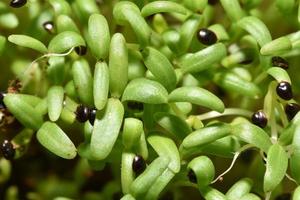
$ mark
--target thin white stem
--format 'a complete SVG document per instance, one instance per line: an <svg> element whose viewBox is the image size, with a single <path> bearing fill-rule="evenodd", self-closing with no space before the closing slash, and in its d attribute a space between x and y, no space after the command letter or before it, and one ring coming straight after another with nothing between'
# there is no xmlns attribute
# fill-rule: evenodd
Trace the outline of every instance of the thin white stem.
<svg viewBox="0 0 300 200"><path fill-rule="evenodd" d="M235 163L237 159L240 154L240 152L236 152L232 161L231 164L227 170L226 170L221 174L214 180L210 183L212 184L216 182L220 179L231 170Z"/></svg>
<svg viewBox="0 0 300 200"><path fill-rule="evenodd" d="M249 118L250 118L253 113L251 111L243 109L237 108L226 108L223 113L215 112L217 111L212 111L196 116L199 120L207 120L213 118L215 118L223 116L234 115L243 116Z"/></svg>
<svg viewBox="0 0 300 200"><path fill-rule="evenodd" d="M285 175L288 179L296 184L297 184L297 181L290 176L290 175L286 173Z"/></svg>
<svg viewBox="0 0 300 200"><path fill-rule="evenodd" d="M252 146L254 145L248 144L242 147L235 153L232 161L230 166L229 166L227 170L226 170L221 174L214 180L210 183L212 184L216 182L229 172L233 167L237 159L241 153L241 152L246 151L244 150L254 147Z"/></svg>
<svg viewBox="0 0 300 200"><path fill-rule="evenodd" d="M36 62L44 58L49 57L61 57L69 55L73 50L76 47L72 47L68 52L60 54L55 53L51 53L45 54L39 57L32 61L28 67L23 71L24 72L19 75L21 76L25 76L27 73L33 66ZM18 78L20 78L19 76Z"/></svg>

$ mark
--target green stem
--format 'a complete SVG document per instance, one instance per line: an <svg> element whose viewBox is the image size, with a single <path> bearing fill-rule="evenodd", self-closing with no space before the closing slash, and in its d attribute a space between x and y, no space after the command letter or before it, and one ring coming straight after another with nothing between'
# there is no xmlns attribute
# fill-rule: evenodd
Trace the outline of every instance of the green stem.
<svg viewBox="0 0 300 200"><path fill-rule="evenodd" d="M249 118L251 117L253 113L250 111L245 109L235 108L226 108L223 113L215 112L217 111L212 111L196 116L199 120L206 120L210 119L224 116L233 115L243 116Z"/></svg>

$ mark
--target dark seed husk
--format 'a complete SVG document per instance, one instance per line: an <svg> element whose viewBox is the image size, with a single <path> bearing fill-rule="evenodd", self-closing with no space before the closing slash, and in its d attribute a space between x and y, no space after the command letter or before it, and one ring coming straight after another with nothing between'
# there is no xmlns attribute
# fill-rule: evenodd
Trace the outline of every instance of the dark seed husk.
<svg viewBox="0 0 300 200"><path fill-rule="evenodd" d="M13 159L13 158L15 154L15 150L12 143L8 140L4 140L1 146L1 150L4 157L5 158L9 160Z"/></svg>
<svg viewBox="0 0 300 200"><path fill-rule="evenodd" d="M254 124L262 128L266 127L268 121L265 114L262 110L260 110L254 113L253 114L251 119L253 124Z"/></svg>
<svg viewBox="0 0 300 200"><path fill-rule="evenodd" d="M212 31L208 29L204 28L203 28L199 30L197 34L197 37L200 42L205 45L211 45L216 43L217 42L217 38L216 34Z"/></svg>
<svg viewBox="0 0 300 200"><path fill-rule="evenodd" d="M292 88L290 84L290 83L283 81L281 82L277 85L276 90L278 96L285 100L289 100L293 98Z"/></svg>
<svg viewBox="0 0 300 200"><path fill-rule="evenodd" d="M135 156L133 160L132 167L133 171L137 174L141 174L146 168L146 163L142 156L138 155L136 156Z"/></svg>
<svg viewBox="0 0 300 200"><path fill-rule="evenodd" d="M93 126L96 116L97 110L95 109L90 109L89 114L89 121Z"/></svg>
<svg viewBox="0 0 300 200"><path fill-rule="evenodd" d="M79 105L76 110L75 115L76 113L76 118L78 122L82 123L86 122L89 118L89 108L83 105Z"/></svg>
<svg viewBox="0 0 300 200"><path fill-rule="evenodd" d="M300 105L295 103L289 103L287 104L286 104L285 108L285 112L289 120L292 120L297 113L298 113L300 109Z"/></svg>
<svg viewBox="0 0 300 200"><path fill-rule="evenodd" d="M27 3L27 0L13 0L10 2L10 6L14 8L19 8L23 6Z"/></svg>

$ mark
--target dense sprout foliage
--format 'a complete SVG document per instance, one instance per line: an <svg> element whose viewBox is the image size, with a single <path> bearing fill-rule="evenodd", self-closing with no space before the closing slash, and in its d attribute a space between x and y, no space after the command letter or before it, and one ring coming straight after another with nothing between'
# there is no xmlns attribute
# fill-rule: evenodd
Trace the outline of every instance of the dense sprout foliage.
<svg viewBox="0 0 300 200"><path fill-rule="evenodd" d="M0 5L0 57L1 75L0 111L1 117L0 199L57 200L107 200L111 199L134 200L175 199L235 200L286 199L300 200L300 120L299 107L300 82L298 65L300 52L299 40L300 4L297 0L173 0L166 1L136 0L127 1L109 0L1 0Z"/></svg>

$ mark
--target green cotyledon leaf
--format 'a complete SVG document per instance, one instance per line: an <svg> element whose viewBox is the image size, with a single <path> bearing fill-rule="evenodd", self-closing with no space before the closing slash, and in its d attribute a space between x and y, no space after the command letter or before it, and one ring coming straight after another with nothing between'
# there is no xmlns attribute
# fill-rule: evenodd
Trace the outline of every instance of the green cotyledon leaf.
<svg viewBox="0 0 300 200"><path fill-rule="evenodd" d="M146 66L149 70L154 76L157 80L159 82L169 91L171 91L175 88L177 80L176 79L176 75L173 67L169 60L159 51L151 47L146 47L142 53L144 58L144 62Z"/></svg>
<svg viewBox="0 0 300 200"><path fill-rule="evenodd" d="M104 108L106 104L108 99L109 85L109 70L107 65L106 62L102 61L104 62L97 62L95 66L94 77L93 83L93 87L94 103L97 109L100 110Z"/></svg>
<svg viewBox="0 0 300 200"><path fill-rule="evenodd" d="M185 57L180 61L179 65L185 73L198 72L205 70L212 67L213 64L217 63L226 57L226 48L224 44L222 43L217 43L215 44L210 46L195 53Z"/></svg>
<svg viewBox="0 0 300 200"><path fill-rule="evenodd" d="M121 97L126 86L128 81L129 72L128 65L129 55L128 57L128 52L126 44L126 41L124 37L121 33L115 33L112 37L110 45L109 56L109 79L110 85L109 89L112 96L117 98Z"/></svg>
<svg viewBox="0 0 300 200"><path fill-rule="evenodd" d="M75 32L71 31L64 31L55 36L49 43L48 48L49 52L54 53L61 53L65 52L74 47L82 46L86 46L84 39L83 40L82 36Z"/></svg>
<svg viewBox="0 0 300 200"><path fill-rule="evenodd" d="M232 128L232 134L238 138L240 139L240 140L253 145L257 147L265 152L268 152L269 149L272 144L270 139L268 135L264 130L259 127L248 122L244 122L242 123L234 124Z"/></svg>
<svg viewBox="0 0 300 200"><path fill-rule="evenodd" d="M264 177L263 187L265 192L269 192L274 190L279 183L280 185L280 183L284 177L285 176L288 165L288 156L284 148L278 144L273 144L269 149L267 154L266 171Z"/></svg>
<svg viewBox="0 0 300 200"><path fill-rule="evenodd" d="M176 3L177 2L163 1L155 1L147 4L142 8L141 13L143 17L145 17L159 13L164 12L172 12L182 14L184 15L188 13L188 10L180 4Z"/></svg>
<svg viewBox="0 0 300 200"><path fill-rule="evenodd" d="M47 52L47 48L43 43L36 39L32 37L25 35L11 35L8 37L8 41L15 44L19 46L25 47L33 49L42 53L46 53Z"/></svg>
<svg viewBox="0 0 300 200"><path fill-rule="evenodd" d="M24 98L21 94L6 94L4 98L4 103L8 109L19 122L26 127L34 130L38 130L41 126L43 122L43 118L41 113L34 108L33 106L26 102L28 101L25 99L29 97ZM34 95L32 99L35 99Z"/></svg>
<svg viewBox="0 0 300 200"><path fill-rule="evenodd" d="M206 107L219 112L221 113L224 111L225 107L222 101L215 95L209 91L205 89L198 87L190 86L186 86L184 87L180 87L176 89L170 93L168 98L170 103L171 102L189 102L198 105Z"/></svg>
<svg viewBox="0 0 300 200"><path fill-rule="evenodd" d="M122 97L122 101L136 101L144 103L154 104L158 104L167 103L168 99L168 93L166 89L159 83L155 81L150 80L143 78L138 78L136 79L135 79L130 82L129 83L125 89Z"/></svg>
<svg viewBox="0 0 300 200"><path fill-rule="evenodd" d="M73 143L70 139L64 132L61 128L54 123L50 122L45 122L38 131L37 134L37 138L40 143L47 149L58 156L67 159L73 159L77 155L77 151L76 148Z"/></svg>
<svg viewBox="0 0 300 200"><path fill-rule="evenodd" d="M51 121L55 121L59 119L61 113L63 108L64 95L64 91L63 87L59 86L51 86L53 87L49 88L47 95L47 99L48 111L49 118Z"/></svg>
<svg viewBox="0 0 300 200"><path fill-rule="evenodd" d="M164 157L159 157L152 161L151 163L142 174L139 175L132 183L130 187L130 193L136 198L141 198L141 196L147 192L154 183L161 175L167 168L170 160L168 158Z"/></svg>
<svg viewBox="0 0 300 200"><path fill-rule="evenodd" d="M196 176L196 181L198 185L201 188L210 185L214 178L215 174L215 168L211 159L206 156L200 156L195 158L190 162L189 163L187 167L187 170L192 170L192 171Z"/></svg>
<svg viewBox="0 0 300 200"><path fill-rule="evenodd" d="M170 160L168 167L173 173L178 173L180 170L181 165L180 164L180 158L178 150L176 145L173 140L170 139L166 137L158 135L152 135L147 138L147 140L160 157L168 157Z"/></svg>
<svg viewBox="0 0 300 200"><path fill-rule="evenodd" d="M214 125L213 125L202 128L191 133L183 140L182 145L185 148L190 148L203 146L207 144L211 143L219 139L227 136L231 133L232 129L232 126L228 124L222 123Z"/></svg>
<svg viewBox="0 0 300 200"><path fill-rule="evenodd" d="M108 23L106 19L103 15L99 14L93 14L89 17L88 26L88 36L87 43L90 50L93 55L97 60L104 59L108 56L110 41L110 35Z"/></svg>
<svg viewBox="0 0 300 200"><path fill-rule="evenodd" d="M97 160L102 160L106 158L112 150L118 136L123 121L124 109L122 103L118 99L110 98L107 102L106 108L102 111L98 112L94 124L94 128L92 133L90 147L92 156Z"/></svg>

